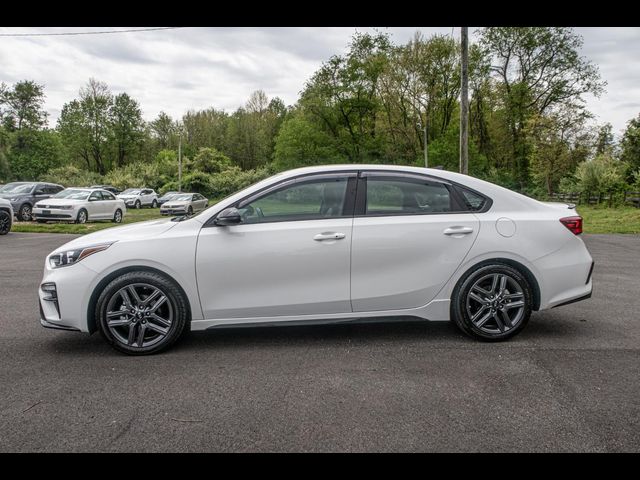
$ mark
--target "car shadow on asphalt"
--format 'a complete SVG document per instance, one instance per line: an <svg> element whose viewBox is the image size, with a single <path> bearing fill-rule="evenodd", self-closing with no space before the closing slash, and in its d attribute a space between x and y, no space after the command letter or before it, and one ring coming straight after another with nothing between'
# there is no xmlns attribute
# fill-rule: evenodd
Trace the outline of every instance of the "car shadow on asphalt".
<svg viewBox="0 0 640 480"><path fill-rule="evenodd" d="M284 348L307 347L327 348L348 345L361 346L381 344L390 345L426 346L452 348L462 348L487 347L487 343L472 339L461 333L452 322L433 322L403 318L367 323L357 323L324 325L227 327L188 333L165 353L178 352L183 353L205 351L212 349L225 351L250 348ZM496 346L511 347L533 347L550 338L559 338L570 343L580 338L586 323L534 315L525 329L517 336L505 342L491 343ZM70 334L66 332L57 332L56 336L44 344L56 354L122 356L104 342L99 332L89 336L82 334Z"/></svg>

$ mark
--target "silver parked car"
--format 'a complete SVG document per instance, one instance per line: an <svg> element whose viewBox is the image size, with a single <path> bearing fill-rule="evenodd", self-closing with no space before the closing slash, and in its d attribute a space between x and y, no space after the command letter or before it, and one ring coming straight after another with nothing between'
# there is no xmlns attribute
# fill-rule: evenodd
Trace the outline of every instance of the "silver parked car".
<svg viewBox="0 0 640 480"><path fill-rule="evenodd" d="M208 207L208 199L197 193L181 193L173 196L159 208L162 215L190 215L196 212L203 210Z"/></svg>

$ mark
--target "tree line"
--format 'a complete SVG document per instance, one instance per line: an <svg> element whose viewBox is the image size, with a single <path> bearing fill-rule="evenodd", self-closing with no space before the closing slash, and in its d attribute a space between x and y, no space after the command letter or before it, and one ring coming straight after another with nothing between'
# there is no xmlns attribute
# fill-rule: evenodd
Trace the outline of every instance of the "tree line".
<svg viewBox="0 0 640 480"><path fill-rule="evenodd" d="M217 197L277 171L307 165L338 163L379 163L424 165L425 138L430 166L458 169L460 69L458 41L444 34L426 37L419 32L406 44L394 44L386 33L354 34L345 54L332 56L307 80L295 104L287 107L280 98L269 99L262 90L252 93L244 105L232 112L211 108L187 112L177 120L162 112L153 121L144 121L140 104L126 93L113 94L105 83L92 78L79 90L77 98L64 105L55 127L48 124L44 86L28 80L0 87L0 183L16 179L45 179L83 184L103 181L126 187L143 182L160 190L177 187L177 149L180 142L185 160L184 187ZM546 196L559 191L612 190L640 186L640 115L630 121L619 143L614 140L611 124L597 125L585 102L585 95L601 96L606 86L594 64L579 54L583 39L569 27L489 27L477 31L477 42L470 44L470 117L469 173L534 196Z"/></svg>

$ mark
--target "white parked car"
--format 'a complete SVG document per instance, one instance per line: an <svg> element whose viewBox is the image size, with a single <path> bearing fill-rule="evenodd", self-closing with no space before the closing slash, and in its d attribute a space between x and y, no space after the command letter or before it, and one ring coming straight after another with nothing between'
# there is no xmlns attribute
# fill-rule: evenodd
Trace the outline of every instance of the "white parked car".
<svg viewBox="0 0 640 480"><path fill-rule="evenodd" d="M160 213L163 215L191 215L196 212L203 210L208 207L208 199L197 193L178 193L173 195L165 202L160 206Z"/></svg>
<svg viewBox="0 0 640 480"><path fill-rule="evenodd" d="M99 189L68 188L50 198L39 202L33 207L33 215L38 223L43 223L50 220L65 221L72 221L76 223L83 224L88 221L103 220L111 220L116 223L121 223L126 213L126 207L123 200L117 199L110 191Z"/></svg>
<svg viewBox="0 0 640 480"><path fill-rule="evenodd" d="M452 320L464 333L482 340L505 340L524 329L532 311L549 309L591 296L593 261L581 238L582 220L572 206L541 202L484 181L452 172L414 167L349 165L304 168L281 173L238 192L193 217L154 220L96 232L73 240L48 255L39 294L42 326L86 332L100 331L110 345L127 354L149 354L169 347L187 330L206 330L234 325L347 322L371 318L412 316L427 320Z"/></svg>
<svg viewBox="0 0 640 480"><path fill-rule="evenodd" d="M10 201L5 199L0 198L0 235L6 235L11 229L14 212Z"/></svg>
<svg viewBox="0 0 640 480"><path fill-rule="evenodd" d="M145 206L148 206L152 208L158 208L158 195L153 189L143 188L129 188L117 195L118 198L123 200L127 207L139 209Z"/></svg>

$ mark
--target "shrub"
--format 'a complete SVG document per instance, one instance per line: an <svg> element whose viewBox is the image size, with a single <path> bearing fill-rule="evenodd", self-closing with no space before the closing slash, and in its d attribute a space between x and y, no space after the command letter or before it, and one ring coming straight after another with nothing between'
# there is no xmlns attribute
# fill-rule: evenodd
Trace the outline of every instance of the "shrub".
<svg viewBox="0 0 640 480"><path fill-rule="evenodd" d="M48 173L41 175L39 179L43 181L60 184L66 187L85 187L103 183L103 179L99 174L81 169L73 165L67 165L51 169Z"/></svg>
<svg viewBox="0 0 640 480"><path fill-rule="evenodd" d="M626 187L625 176L626 176L627 164L615 159L607 154L602 154L590 161L586 161L579 164L574 175L579 190L594 195L611 191L621 191Z"/></svg>

